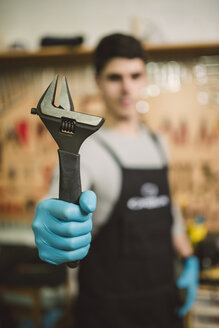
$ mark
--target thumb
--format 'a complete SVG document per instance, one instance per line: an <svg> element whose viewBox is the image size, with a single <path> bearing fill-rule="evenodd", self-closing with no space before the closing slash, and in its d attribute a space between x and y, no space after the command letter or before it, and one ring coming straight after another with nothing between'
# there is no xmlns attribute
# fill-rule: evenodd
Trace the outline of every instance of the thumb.
<svg viewBox="0 0 219 328"><path fill-rule="evenodd" d="M91 213L95 211L96 207L96 195L93 191L89 190L83 192L80 197L79 202L79 203L82 209L83 210L87 213Z"/></svg>
<svg viewBox="0 0 219 328"><path fill-rule="evenodd" d="M182 274L177 281L176 284L178 288L185 288L187 284L186 285L186 280L185 275Z"/></svg>

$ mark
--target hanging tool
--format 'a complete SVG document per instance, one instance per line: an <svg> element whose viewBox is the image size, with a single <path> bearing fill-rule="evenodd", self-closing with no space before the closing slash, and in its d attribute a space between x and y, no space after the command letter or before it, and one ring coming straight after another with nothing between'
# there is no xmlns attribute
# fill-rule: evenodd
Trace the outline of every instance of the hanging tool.
<svg viewBox="0 0 219 328"><path fill-rule="evenodd" d="M59 99L59 108L54 105L58 76L56 76L40 99L36 108L31 109L31 114L38 114L42 121L49 131L55 140L59 148L58 150L60 170L59 199L72 203L79 204L79 200L81 192L80 169L80 159L79 150L84 140L99 129L104 124L104 118L77 112L74 111L74 107L69 90L66 77L63 78ZM67 264L72 268L78 265L80 261L75 261Z"/></svg>

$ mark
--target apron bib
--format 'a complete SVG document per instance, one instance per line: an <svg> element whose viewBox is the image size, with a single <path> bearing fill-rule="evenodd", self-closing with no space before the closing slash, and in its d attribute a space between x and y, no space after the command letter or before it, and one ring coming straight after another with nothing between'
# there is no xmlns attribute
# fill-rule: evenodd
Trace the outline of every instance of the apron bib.
<svg viewBox="0 0 219 328"><path fill-rule="evenodd" d="M98 139L109 152L121 168L122 178L122 186L120 196L114 209L109 218L94 238L89 252L85 259L80 263L79 278L80 291L76 308L77 327L82 328L175 328L181 327L175 310L177 302L176 288L174 283L173 260L173 253L171 233L172 220L171 205L166 166L160 169L128 169L123 167L116 155L102 140ZM154 136L152 137L161 153L160 147Z"/></svg>

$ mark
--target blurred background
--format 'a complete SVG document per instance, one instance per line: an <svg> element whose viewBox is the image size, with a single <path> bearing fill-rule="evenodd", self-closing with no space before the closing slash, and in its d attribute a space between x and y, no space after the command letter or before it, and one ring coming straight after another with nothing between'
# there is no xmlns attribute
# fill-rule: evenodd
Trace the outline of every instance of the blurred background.
<svg viewBox="0 0 219 328"><path fill-rule="evenodd" d="M68 310L77 292L77 285L70 284L65 266L57 268L41 262L38 257L31 228L37 202L46 196L57 159L57 147L39 119L29 114L31 107L35 107L41 95L56 74L67 77L76 110L104 116L104 109L93 78L92 59L93 48L100 38L109 33L122 32L131 34L142 40L149 55L149 62L146 67L148 85L142 92L142 99L137 106L143 122L155 130L161 131L168 141L171 153L171 163L170 176L173 197L181 207L190 238L201 263L201 283L197 301L186 321L186 327L210 328L219 327L219 65L219 0L186 0L182 1L166 0L112 0L108 2L97 0L83 0L79 1L59 0L36 1L30 0L0 0L0 266L0 327L49 327L70 326L71 320L68 316Z"/></svg>

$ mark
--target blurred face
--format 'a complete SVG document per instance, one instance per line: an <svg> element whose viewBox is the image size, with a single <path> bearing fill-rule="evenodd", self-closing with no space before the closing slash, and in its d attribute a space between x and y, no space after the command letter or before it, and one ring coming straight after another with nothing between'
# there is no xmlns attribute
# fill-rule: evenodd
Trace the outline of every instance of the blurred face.
<svg viewBox="0 0 219 328"><path fill-rule="evenodd" d="M101 92L107 108L109 114L115 116L113 117L119 120L125 120L135 118L137 115L136 107L136 103L140 100L141 96L141 92L146 83L145 64L140 58L129 59L125 58L116 57L108 62L100 73L97 78L97 83Z"/></svg>

